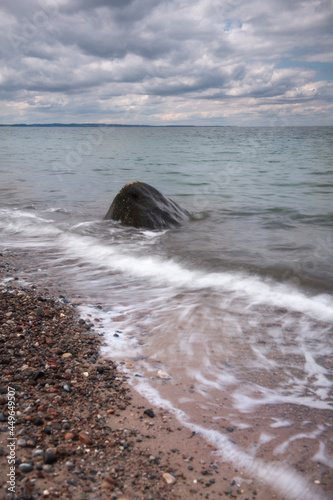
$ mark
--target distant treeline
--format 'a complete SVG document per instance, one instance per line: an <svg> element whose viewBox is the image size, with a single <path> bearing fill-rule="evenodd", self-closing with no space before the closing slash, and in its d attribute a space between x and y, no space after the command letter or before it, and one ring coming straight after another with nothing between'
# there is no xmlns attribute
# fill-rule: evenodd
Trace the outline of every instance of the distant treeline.
<svg viewBox="0 0 333 500"><path fill-rule="evenodd" d="M0 124L0 126L15 127L154 127L154 125L142 125L136 124L132 125L126 124L108 124L90 123L86 123L82 124L76 123L65 124L61 123L51 123L49 124ZM192 125L163 125L163 127L195 127Z"/></svg>

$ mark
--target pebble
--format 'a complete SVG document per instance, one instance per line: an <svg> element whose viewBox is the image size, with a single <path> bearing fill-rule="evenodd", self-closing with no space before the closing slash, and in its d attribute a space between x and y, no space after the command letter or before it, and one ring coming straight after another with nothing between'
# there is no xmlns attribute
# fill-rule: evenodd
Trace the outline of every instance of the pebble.
<svg viewBox="0 0 333 500"><path fill-rule="evenodd" d="M50 464L47 464L43 465L43 471L47 473L51 473L55 470L53 468Z"/></svg>
<svg viewBox="0 0 333 500"><path fill-rule="evenodd" d="M41 449L37 449L33 451L33 456L37 456L35 457L43 455L44 451Z"/></svg>
<svg viewBox="0 0 333 500"><path fill-rule="evenodd" d="M151 418L154 418L155 416L155 414L153 410L152 409L148 409L144 411L144 415L145 414Z"/></svg>
<svg viewBox="0 0 333 500"><path fill-rule="evenodd" d="M71 468L74 467L74 463L70 461L67 461L65 464L67 468Z"/></svg>
<svg viewBox="0 0 333 500"><path fill-rule="evenodd" d="M18 439L17 444L18 446L22 447L26 447L27 445L27 441L24 439Z"/></svg>
<svg viewBox="0 0 333 500"><path fill-rule="evenodd" d="M62 358L68 358L72 357L72 354L70 353L64 353L62 356Z"/></svg>
<svg viewBox="0 0 333 500"><path fill-rule="evenodd" d="M79 436L79 440L84 444L88 445L92 444L92 442L89 436L83 433L80 433Z"/></svg>
<svg viewBox="0 0 333 500"><path fill-rule="evenodd" d="M167 484L172 484L176 482L176 478L172 475L168 473L164 473L163 475L163 479L165 480Z"/></svg>
<svg viewBox="0 0 333 500"><path fill-rule="evenodd" d="M160 379L170 379L171 377L168 373L162 370L158 370L157 375Z"/></svg>
<svg viewBox="0 0 333 500"><path fill-rule="evenodd" d="M68 441L71 440L75 439L74 438L74 434L70 432L69 432L65 434L64 439Z"/></svg>
<svg viewBox="0 0 333 500"><path fill-rule="evenodd" d="M18 467L18 469L22 472L27 473L32 471L34 467L33 466L32 464L28 463L21 463Z"/></svg>
<svg viewBox="0 0 333 500"><path fill-rule="evenodd" d="M52 450L46 450L44 454L44 463L47 464L52 464L56 462L57 458L55 452Z"/></svg>

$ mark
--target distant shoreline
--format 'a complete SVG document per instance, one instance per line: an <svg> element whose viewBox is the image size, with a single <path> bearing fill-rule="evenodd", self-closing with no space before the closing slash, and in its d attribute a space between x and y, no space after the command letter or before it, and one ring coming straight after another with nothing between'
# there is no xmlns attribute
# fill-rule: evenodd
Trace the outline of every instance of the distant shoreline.
<svg viewBox="0 0 333 500"><path fill-rule="evenodd" d="M27 128L36 127L53 128L57 127L78 128L98 127L111 128L313 128L311 127L322 128L333 127L333 125L298 125L282 126L250 125L246 126L230 125L179 125L175 124L165 125L131 124L117 124L95 123L72 123L68 124L64 123L53 123L39 124L41 123L29 124L22 123L18 124L0 124L0 127L10 127Z"/></svg>
<svg viewBox="0 0 333 500"><path fill-rule="evenodd" d="M82 124L78 123L65 124L61 123L52 123L50 124L0 124L0 127L128 127L135 128L133 127L146 128L154 128L161 127L165 128L176 127L188 128L188 127L192 128L199 127L233 127L228 125L148 125L132 124L134 125L128 124L109 124L87 123Z"/></svg>

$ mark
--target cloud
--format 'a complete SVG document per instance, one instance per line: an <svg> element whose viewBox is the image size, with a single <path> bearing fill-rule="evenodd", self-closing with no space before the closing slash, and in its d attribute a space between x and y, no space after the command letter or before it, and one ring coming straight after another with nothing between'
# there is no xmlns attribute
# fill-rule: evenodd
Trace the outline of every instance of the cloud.
<svg viewBox="0 0 333 500"><path fill-rule="evenodd" d="M331 29L333 22L332 0L289 1L285 0L249 1L227 0L99 0L3 0L0 7L0 110L2 123L72 121L135 123L244 124L268 124L281 121L291 124L330 124L332 113L332 60ZM314 116L308 115L310 107Z"/></svg>

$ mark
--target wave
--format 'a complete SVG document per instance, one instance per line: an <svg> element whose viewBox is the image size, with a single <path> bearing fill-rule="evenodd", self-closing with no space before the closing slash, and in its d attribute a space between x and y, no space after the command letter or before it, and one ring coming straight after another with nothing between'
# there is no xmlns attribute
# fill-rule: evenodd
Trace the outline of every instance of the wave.
<svg viewBox="0 0 333 500"><path fill-rule="evenodd" d="M140 252L151 251L151 246L146 248L145 241L149 244L152 240L160 237L166 231L159 233L148 231L139 232L141 240L138 246L138 239L124 242L121 237L108 244L94 236L74 234L74 227L80 229L80 223L72 227L61 227L54 225L54 220L46 219L34 213L13 211L10 220L0 220L0 226L4 230L13 234L21 235L22 245L36 247L36 237L40 246L51 247L59 252L58 263L69 258L76 259L92 266L100 266L113 272L123 273L132 277L151 281L157 285L169 286L179 289L195 290L208 289L232 294L236 298L245 299L248 305L267 305L272 307L285 308L291 311L298 312L319 320L329 321L333 320L333 297L328 294L309 296L292 284L279 283L267 278L238 271L205 272L199 269L191 269L171 258L164 258L157 255L141 255ZM120 230L120 236L127 233Z"/></svg>

